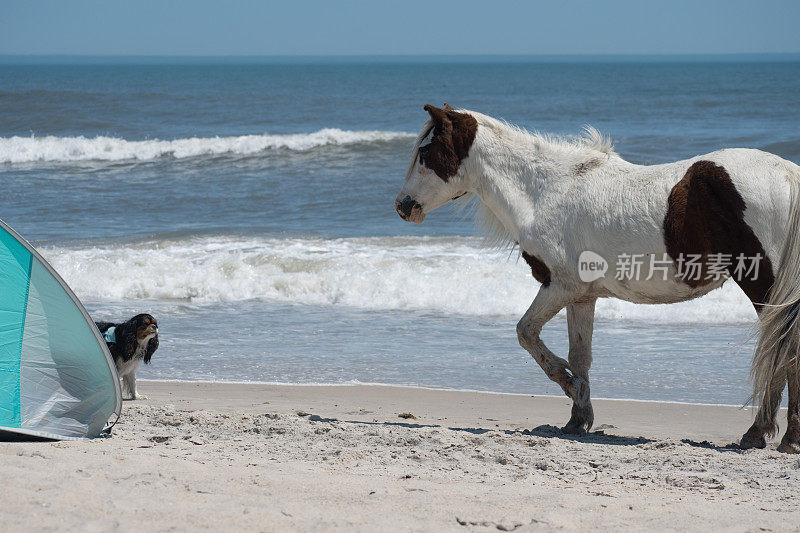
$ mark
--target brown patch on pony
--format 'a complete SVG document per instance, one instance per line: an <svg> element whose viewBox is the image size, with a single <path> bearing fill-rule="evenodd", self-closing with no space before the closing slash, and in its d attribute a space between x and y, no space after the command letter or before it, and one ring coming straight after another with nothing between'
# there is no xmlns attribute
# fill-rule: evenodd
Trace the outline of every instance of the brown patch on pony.
<svg viewBox="0 0 800 533"><path fill-rule="evenodd" d="M682 253L684 258L695 254L700 256L701 269L699 279L691 279L685 271L682 281L691 287L698 287L711 283L713 279L705 279L708 271L708 255L713 254L731 254L731 263L726 269L733 278L737 255L742 254L747 258L755 257L757 253L762 257L757 278L752 280L752 275L744 275L737 281L758 312L767 300L769 291L774 282L772 264L759 240L744 220L745 203L724 168L710 161L698 161L691 165L684 176L672 189L669 196L667 210L663 223L664 239L667 251L675 262Z"/></svg>
<svg viewBox="0 0 800 533"><path fill-rule="evenodd" d="M586 161L576 164L573 168L573 174L576 176L581 176L601 166L603 163L602 159L598 158L593 158Z"/></svg>
<svg viewBox="0 0 800 533"><path fill-rule="evenodd" d="M521 255L526 262L530 267L534 278L545 287L549 285L551 281L551 273L548 267L538 258L524 251L522 251Z"/></svg>
<svg viewBox="0 0 800 533"><path fill-rule="evenodd" d="M429 169L446 182L457 173L462 160L466 158L475 138L477 130L477 120L469 114L455 112L452 107L445 104L445 108L441 109L430 105L425 105L424 109L430 114L433 125L433 135L430 143L419 148L419 162Z"/></svg>

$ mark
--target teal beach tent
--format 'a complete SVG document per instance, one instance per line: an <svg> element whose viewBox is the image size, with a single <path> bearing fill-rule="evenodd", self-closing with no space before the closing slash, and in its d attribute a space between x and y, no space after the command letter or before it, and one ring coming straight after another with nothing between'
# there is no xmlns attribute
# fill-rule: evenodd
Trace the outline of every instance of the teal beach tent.
<svg viewBox="0 0 800 533"><path fill-rule="evenodd" d="M62 279L28 242L0 220L0 431L57 439L98 437L113 414L119 415L121 408L121 391L115 367L106 345L85 309Z"/></svg>

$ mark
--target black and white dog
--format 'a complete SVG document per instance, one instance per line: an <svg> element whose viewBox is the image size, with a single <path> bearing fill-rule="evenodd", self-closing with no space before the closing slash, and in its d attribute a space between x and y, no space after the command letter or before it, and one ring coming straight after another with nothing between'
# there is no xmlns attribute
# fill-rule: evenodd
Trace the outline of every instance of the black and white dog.
<svg viewBox="0 0 800 533"><path fill-rule="evenodd" d="M128 399L148 399L144 396L137 393L135 374L142 361L148 365L153 354L159 346L157 321L151 314L138 314L126 322L122 323L96 322L98 328L105 339L114 361L119 376L123 382L123 397L127 391Z"/></svg>

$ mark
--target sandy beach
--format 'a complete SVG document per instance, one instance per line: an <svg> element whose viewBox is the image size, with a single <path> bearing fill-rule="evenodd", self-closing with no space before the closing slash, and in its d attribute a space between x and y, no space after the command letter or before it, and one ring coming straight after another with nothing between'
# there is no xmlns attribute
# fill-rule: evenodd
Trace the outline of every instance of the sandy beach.
<svg viewBox="0 0 800 533"><path fill-rule="evenodd" d="M125 403L122 416L110 438L73 442L0 442L3 522L6 527L30 530L153 531L202 529L289 530L421 530L484 531L648 529L669 530L797 531L800 523L800 460L773 449L741 452L730 446L749 423L751 411L728 407L605 400L595 402L596 424L591 434L578 439L564 435L554 426L568 419L569 405L567 399L378 386L296 386L194 383L148 381L139 387L151 399Z"/></svg>
<svg viewBox="0 0 800 533"><path fill-rule="evenodd" d="M672 2L376 2L152 1L128 2L3 0L0 15L0 533L56 532L648 532L800 532L800 454L779 453L800 448L800 0ZM758 428L772 427L776 405L778 430L761 450L738 445L757 412L746 400L764 407ZM764 444L756 428L743 445Z"/></svg>

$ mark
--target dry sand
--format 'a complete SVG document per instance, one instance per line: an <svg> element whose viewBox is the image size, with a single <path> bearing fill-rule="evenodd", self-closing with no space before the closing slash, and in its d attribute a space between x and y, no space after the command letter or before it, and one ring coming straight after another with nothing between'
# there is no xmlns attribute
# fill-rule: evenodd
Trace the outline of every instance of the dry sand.
<svg viewBox="0 0 800 533"><path fill-rule="evenodd" d="M647 529L666 530L800 531L800 459L768 449L742 452L729 446L748 427L752 412L730 407L595 400L596 432L581 438L567 437L554 427L569 418L567 399L373 386L332 387L142 382L139 389L152 399L127 403L111 438L77 442L0 442L1 519L4 529L47 530L133 531L210 529L272 531L295 530L415 530L490 531Z"/></svg>

